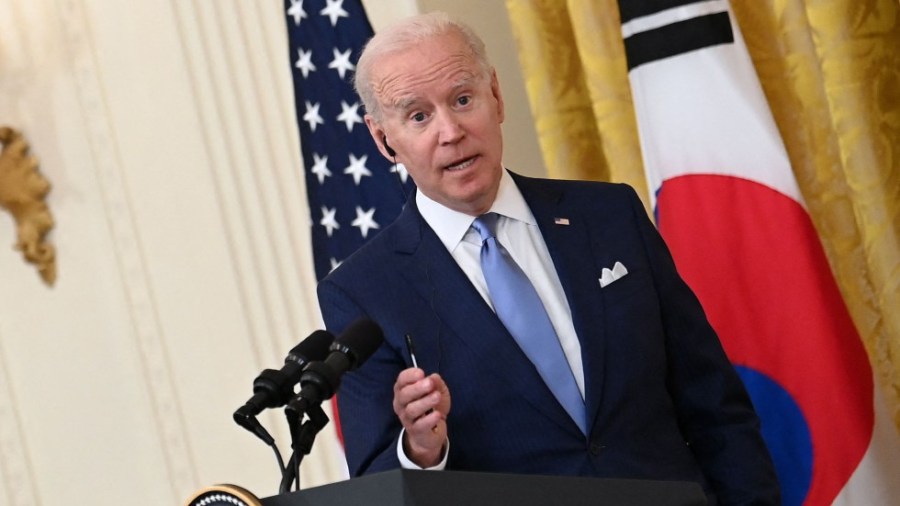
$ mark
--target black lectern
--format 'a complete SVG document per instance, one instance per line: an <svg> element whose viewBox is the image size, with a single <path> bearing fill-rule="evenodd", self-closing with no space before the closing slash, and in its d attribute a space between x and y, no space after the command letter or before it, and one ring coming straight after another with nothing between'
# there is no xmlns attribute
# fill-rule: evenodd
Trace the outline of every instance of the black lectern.
<svg viewBox="0 0 900 506"><path fill-rule="evenodd" d="M588 478L445 471L392 470L349 480L263 499L262 506L490 506L514 505L519 506L590 506L605 505L628 506L702 506L707 504L706 498L699 484L685 482Z"/></svg>

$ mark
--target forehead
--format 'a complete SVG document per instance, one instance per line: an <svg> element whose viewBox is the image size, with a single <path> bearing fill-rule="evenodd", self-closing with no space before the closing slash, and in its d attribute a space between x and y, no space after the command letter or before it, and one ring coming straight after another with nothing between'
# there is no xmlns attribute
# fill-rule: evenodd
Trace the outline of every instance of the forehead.
<svg viewBox="0 0 900 506"><path fill-rule="evenodd" d="M390 108L402 107L405 103L425 98L432 93L448 91L475 81L481 77L481 71L475 56L459 35L452 33L426 39L409 48L386 55L377 63L377 71L373 73L373 89L378 100L383 107Z"/></svg>

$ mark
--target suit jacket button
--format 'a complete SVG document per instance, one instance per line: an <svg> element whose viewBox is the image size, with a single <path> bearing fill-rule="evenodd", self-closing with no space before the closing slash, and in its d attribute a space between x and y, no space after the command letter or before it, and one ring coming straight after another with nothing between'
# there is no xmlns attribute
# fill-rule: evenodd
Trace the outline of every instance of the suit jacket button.
<svg viewBox="0 0 900 506"><path fill-rule="evenodd" d="M605 446L601 445L597 443L591 443L589 448L589 452L594 456L598 456L605 447Z"/></svg>

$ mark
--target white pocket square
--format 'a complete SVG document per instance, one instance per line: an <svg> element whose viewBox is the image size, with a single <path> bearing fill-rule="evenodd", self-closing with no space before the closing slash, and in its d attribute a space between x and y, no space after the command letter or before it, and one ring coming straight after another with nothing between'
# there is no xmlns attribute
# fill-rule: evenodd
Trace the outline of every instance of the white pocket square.
<svg viewBox="0 0 900 506"><path fill-rule="evenodd" d="M628 274L628 271L622 263L617 261L611 270L608 268L603 268L601 277L599 279L600 286L603 288Z"/></svg>

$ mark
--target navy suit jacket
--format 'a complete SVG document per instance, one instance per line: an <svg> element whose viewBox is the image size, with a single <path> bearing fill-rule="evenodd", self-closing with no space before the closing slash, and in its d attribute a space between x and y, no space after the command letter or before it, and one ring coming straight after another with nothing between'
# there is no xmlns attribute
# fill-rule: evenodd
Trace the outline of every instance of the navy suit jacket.
<svg viewBox="0 0 900 506"><path fill-rule="evenodd" d="M351 476L399 467L396 451L401 426L392 408L393 384L400 371L412 365L403 340L406 333L414 338L419 366L429 373L438 371L449 387L453 404L447 421L450 441L447 468L463 470L694 481L702 484L713 504L777 504L779 493L773 467L759 431L759 422L745 391L694 295L680 278L667 249L634 191L625 185L513 177L536 219L565 291L582 352L590 433L584 436L546 386L537 371L419 213L412 197L398 219L318 284L318 293L326 327L336 334L361 315L370 317L384 328L385 342L363 366L345 376L337 400ZM619 260L629 273L603 289L599 283L602 268L611 268ZM568 218L568 225L555 223L555 218Z"/></svg>

